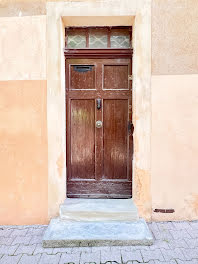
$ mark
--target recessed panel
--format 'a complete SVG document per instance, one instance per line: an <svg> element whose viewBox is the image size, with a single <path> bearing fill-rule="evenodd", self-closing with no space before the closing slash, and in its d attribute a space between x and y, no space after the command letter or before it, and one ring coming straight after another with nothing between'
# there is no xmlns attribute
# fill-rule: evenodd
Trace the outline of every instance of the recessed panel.
<svg viewBox="0 0 198 264"><path fill-rule="evenodd" d="M104 133L104 173L103 178L108 179L115 179L113 180L119 179L119 180L123 179L127 179L127 162L128 156L127 152L128 136L128 100L119 100L104 100L104 115L103 117L104 121L104 125L103 129Z"/></svg>
<svg viewBox="0 0 198 264"><path fill-rule="evenodd" d="M70 89L83 90L91 89L95 89L95 66L93 65L70 65Z"/></svg>
<svg viewBox="0 0 198 264"><path fill-rule="evenodd" d="M129 72L128 69L128 65L104 65L104 78L103 89L111 89L115 90L124 89L128 89L128 76Z"/></svg>
<svg viewBox="0 0 198 264"><path fill-rule="evenodd" d="M95 100L86 100L82 99L80 100L71 100L71 133L70 131L71 139L71 179L95 179Z"/></svg>

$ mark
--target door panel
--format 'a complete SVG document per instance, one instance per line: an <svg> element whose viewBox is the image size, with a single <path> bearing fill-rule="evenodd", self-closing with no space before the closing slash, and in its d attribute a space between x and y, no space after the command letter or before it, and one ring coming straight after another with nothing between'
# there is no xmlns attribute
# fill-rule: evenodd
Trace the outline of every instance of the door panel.
<svg viewBox="0 0 198 264"><path fill-rule="evenodd" d="M127 174L128 152L127 153L128 137L127 125L128 121L128 100L121 100L115 99L117 100L104 100L104 127L103 125L104 133L104 172L103 179L112 179L114 180L119 179L127 179L128 175Z"/></svg>
<svg viewBox="0 0 198 264"><path fill-rule="evenodd" d="M71 149L71 172L70 179L95 179L95 126L94 122L95 118L95 104L94 100L74 100L76 99L70 101L71 107Z"/></svg>
<svg viewBox="0 0 198 264"><path fill-rule="evenodd" d="M70 89L95 89L95 66L93 65L82 65L79 64L75 65L70 65L70 69L69 67L70 73Z"/></svg>
<svg viewBox="0 0 198 264"><path fill-rule="evenodd" d="M124 89L128 89L128 81L129 69L128 65L104 65L104 70L103 68L104 74L104 80L103 89L120 89L118 90Z"/></svg>
<svg viewBox="0 0 198 264"><path fill-rule="evenodd" d="M132 131L128 131L128 125L132 120L132 83L128 79L128 75L131 74L131 59L68 59L66 62L66 104L67 118L66 122L67 156L67 197L112 198L130 198L132 195ZM102 127L96 127L96 121L101 121ZM101 102L101 107L98 107L97 101L99 98Z"/></svg>

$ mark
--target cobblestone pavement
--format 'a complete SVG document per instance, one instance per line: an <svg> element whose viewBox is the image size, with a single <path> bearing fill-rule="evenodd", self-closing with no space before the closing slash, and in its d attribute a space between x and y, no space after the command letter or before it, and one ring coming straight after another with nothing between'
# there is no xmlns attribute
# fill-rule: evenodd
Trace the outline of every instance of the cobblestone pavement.
<svg viewBox="0 0 198 264"><path fill-rule="evenodd" d="M82 264L139 264L137 263L162 264L198 264L198 221L194 222L168 222L148 223L155 239L153 246L134 246L112 247L61 248L47 249L42 248L41 242L43 234L47 226L0 226L0 264Z"/></svg>

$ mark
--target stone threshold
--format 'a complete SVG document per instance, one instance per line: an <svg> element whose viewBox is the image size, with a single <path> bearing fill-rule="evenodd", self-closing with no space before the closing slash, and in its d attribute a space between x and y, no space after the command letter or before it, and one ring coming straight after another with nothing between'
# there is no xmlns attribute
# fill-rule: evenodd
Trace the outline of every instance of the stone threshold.
<svg viewBox="0 0 198 264"><path fill-rule="evenodd" d="M146 223L142 218L137 221L130 222L116 221L110 221L106 222L102 221L87 222L79 221L66 221L59 218L55 219L52 219L49 226L44 235L43 242L43 247L47 248L54 247L75 247L108 246L119 246L142 245L153 245L153 238L149 229Z"/></svg>
<svg viewBox="0 0 198 264"><path fill-rule="evenodd" d="M153 237L144 219L139 219L138 211L132 199L66 199L63 205L60 206L60 218L52 219L43 237L43 247L76 247L99 246L107 246L142 245L151 245L153 242Z"/></svg>

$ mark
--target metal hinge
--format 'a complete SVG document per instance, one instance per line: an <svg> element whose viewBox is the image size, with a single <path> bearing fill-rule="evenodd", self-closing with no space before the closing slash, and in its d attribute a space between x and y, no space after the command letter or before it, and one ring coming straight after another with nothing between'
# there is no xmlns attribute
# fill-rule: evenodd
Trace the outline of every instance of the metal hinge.
<svg viewBox="0 0 198 264"><path fill-rule="evenodd" d="M128 80L131 81L133 80L133 75L128 75Z"/></svg>

